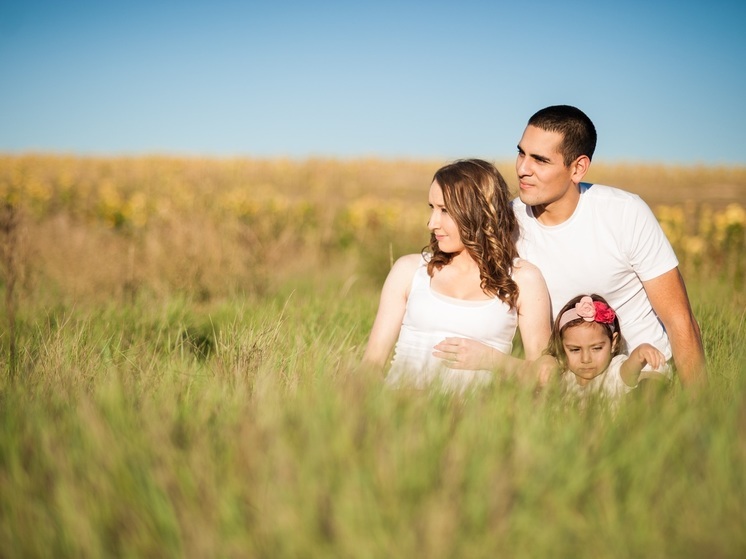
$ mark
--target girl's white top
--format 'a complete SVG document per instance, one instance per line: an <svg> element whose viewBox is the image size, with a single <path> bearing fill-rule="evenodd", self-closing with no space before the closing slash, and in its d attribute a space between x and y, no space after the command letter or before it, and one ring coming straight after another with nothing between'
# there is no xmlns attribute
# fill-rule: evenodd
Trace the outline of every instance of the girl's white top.
<svg viewBox="0 0 746 559"><path fill-rule="evenodd" d="M621 376L621 366L629 358L624 353L614 357L605 371L592 379L582 386L578 383L575 374L568 370L562 376L562 384L565 401L569 403L580 403L582 408L589 398L598 398L607 402L615 409L622 398L635 388L625 384Z"/></svg>
<svg viewBox="0 0 746 559"><path fill-rule="evenodd" d="M430 277L427 272L427 261L423 257L413 277L403 322L386 382L390 385L424 388L434 383L439 384L445 389L460 392L471 386L487 384L492 381L492 372L485 370L461 370L448 368L444 361L433 356L434 346L448 337L461 337L480 341L507 354L511 353L513 340L518 324L517 311L497 298L475 301L458 299L437 293L430 286Z"/></svg>

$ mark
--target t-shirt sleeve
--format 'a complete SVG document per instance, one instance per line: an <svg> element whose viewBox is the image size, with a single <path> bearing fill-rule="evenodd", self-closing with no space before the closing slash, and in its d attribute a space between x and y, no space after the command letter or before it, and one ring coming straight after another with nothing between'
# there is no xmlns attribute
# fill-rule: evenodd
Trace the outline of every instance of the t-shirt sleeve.
<svg viewBox="0 0 746 559"><path fill-rule="evenodd" d="M635 195L626 206L625 211L626 215L622 223L630 229L623 236L626 242L625 248L630 263L641 281L647 281L655 278L673 269L678 266L678 260L671 245L653 212L643 200Z"/></svg>
<svg viewBox="0 0 746 559"><path fill-rule="evenodd" d="M637 386L628 386L621 377L621 367L628 358L628 356L624 354L614 357L606 373L607 378L606 380L607 384L605 388L608 394L619 397L628 393L635 389Z"/></svg>

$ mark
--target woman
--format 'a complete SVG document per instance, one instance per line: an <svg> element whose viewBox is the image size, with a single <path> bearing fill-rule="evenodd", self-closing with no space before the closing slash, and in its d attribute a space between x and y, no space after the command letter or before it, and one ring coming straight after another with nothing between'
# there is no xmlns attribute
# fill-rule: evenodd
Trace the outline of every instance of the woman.
<svg viewBox="0 0 746 559"><path fill-rule="evenodd" d="M446 165L435 173L429 193L431 239L422 253L403 256L396 261L383 286L378 311L364 356L364 362L383 368L396 347L386 382L397 385L407 384L422 388L434 382L457 391L490 382L494 370L513 374L522 371L526 364L540 356L549 339L551 326L549 297L542 275L535 266L519 258L515 244L517 223L510 205L507 185L495 166L481 160L469 159ZM517 327L521 334L526 361L511 357L512 343Z"/></svg>

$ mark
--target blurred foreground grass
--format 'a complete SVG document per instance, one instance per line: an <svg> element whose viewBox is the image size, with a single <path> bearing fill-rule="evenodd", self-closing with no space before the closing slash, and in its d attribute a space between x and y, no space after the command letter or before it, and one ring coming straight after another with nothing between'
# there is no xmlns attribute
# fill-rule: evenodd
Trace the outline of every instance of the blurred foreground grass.
<svg viewBox="0 0 746 559"><path fill-rule="evenodd" d="M710 386L696 398L675 387L657 398L629 400L615 420L599 407L580 412L561 408L552 390L539 395L505 381L462 401L442 395L392 392L356 368L376 309L380 284L391 258L425 245L426 188L437 163L204 161L162 159L98 160L28 156L1 160L3 289L0 394L0 557L619 557L743 557L746 553L746 295L743 282L745 173L743 169L616 169L620 177L659 176L654 192L673 194L651 202L677 248L712 370ZM698 181L730 185L734 198L721 199L685 186ZM673 197L681 189L702 194L698 199Z"/></svg>

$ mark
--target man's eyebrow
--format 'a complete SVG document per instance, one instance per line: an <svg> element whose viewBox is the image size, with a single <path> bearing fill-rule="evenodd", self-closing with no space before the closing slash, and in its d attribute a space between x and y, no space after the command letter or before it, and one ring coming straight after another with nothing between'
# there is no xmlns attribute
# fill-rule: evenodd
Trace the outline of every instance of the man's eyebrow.
<svg viewBox="0 0 746 559"><path fill-rule="evenodd" d="M552 162L551 161L548 157L537 154L526 154L526 152L522 149L520 145L518 145L517 148L519 153L530 156L531 158L540 162L548 163Z"/></svg>

